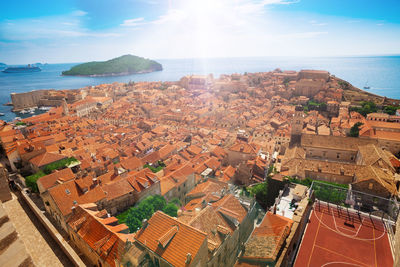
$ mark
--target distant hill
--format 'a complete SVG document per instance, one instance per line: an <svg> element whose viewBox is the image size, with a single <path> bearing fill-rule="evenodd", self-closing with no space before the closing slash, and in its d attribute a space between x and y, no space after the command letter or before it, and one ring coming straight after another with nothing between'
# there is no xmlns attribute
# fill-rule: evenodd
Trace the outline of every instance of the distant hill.
<svg viewBox="0 0 400 267"><path fill-rule="evenodd" d="M74 66L70 70L62 72L62 75L77 76L89 76L93 77L100 76L117 76L128 75L138 73L146 73L151 72L158 71L162 70L162 65L155 61L132 55L126 55L106 61L100 62L89 62Z"/></svg>
<svg viewBox="0 0 400 267"><path fill-rule="evenodd" d="M1 63L0 61L0 67L5 67L8 66L4 63Z"/></svg>

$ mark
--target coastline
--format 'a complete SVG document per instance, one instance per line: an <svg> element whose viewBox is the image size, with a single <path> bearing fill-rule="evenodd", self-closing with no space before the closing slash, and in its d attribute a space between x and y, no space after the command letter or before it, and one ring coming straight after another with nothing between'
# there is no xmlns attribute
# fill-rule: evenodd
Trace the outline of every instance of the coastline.
<svg viewBox="0 0 400 267"><path fill-rule="evenodd" d="M76 75L62 74L59 76L77 77L88 77L92 78L99 77L113 77L126 76L136 74L142 74L155 72L164 70L162 68L158 70L146 70L135 72L130 72L112 73L100 74L82 75Z"/></svg>

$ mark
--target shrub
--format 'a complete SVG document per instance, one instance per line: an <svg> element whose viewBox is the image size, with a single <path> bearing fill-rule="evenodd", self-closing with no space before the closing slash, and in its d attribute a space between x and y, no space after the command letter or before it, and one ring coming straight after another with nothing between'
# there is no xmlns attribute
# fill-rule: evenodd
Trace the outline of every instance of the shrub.
<svg viewBox="0 0 400 267"><path fill-rule="evenodd" d="M172 217L177 217L177 214L178 208L175 204L170 202L170 203L167 204L163 210L163 212Z"/></svg>
<svg viewBox="0 0 400 267"><path fill-rule="evenodd" d="M172 198L174 199L171 199L169 203L172 203L179 207L179 206L183 206L182 205L181 201L177 198Z"/></svg>
<svg viewBox="0 0 400 267"><path fill-rule="evenodd" d="M160 171L161 170L166 166L164 162L160 161L159 160L157 164L158 166L159 167L155 167L148 164L146 164L142 167L147 168L148 168L154 173L156 173Z"/></svg>
<svg viewBox="0 0 400 267"><path fill-rule="evenodd" d="M38 192L37 180L42 177L46 175L44 172L40 171L36 173L29 176L25 177L25 182L27 187L28 186L32 191L33 192Z"/></svg>
<svg viewBox="0 0 400 267"><path fill-rule="evenodd" d="M177 205L174 204L178 202L180 203L178 199L174 199L166 205L166 201L164 197L160 195L153 195L155 196L150 196L146 198L135 206L130 208L116 216L120 223L125 223L129 228L131 232L136 232L141 227L143 219L150 219L154 212L161 210L167 214L176 218L178 209Z"/></svg>
<svg viewBox="0 0 400 267"><path fill-rule="evenodd" d="M46 174L50 174L52 171L64 168L65 167L67 167L73 163L79 162L76 158L72 157L68 158L67 158L48 164L43 170L43 172Z"/></svg>
<svg viewBox="0 0 400 267"><path fill-rule="evenodd" d="M352 137L359 137L360 126L364 125L362 124L364 123L358 122L356 123L351 127L349 136Z"/></svg>
<svg viewBox="0 0 400 267"><path fill-rule="evenodd" d="M259 184L248 188L248 191L249 189L251 195L255 196L256 199L259 204L264 208L266 208L268 205L268 185L267 181L264 182Z"/></svg>

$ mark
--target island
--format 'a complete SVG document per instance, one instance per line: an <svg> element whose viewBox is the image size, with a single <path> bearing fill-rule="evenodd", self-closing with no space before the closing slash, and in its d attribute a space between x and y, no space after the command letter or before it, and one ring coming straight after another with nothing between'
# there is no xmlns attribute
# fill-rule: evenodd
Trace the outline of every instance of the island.
<svg viewBox="0 0 400 267"><path fill-rule="evenodd" d="M0 68L5 68L7 65L8 64L2 63L0 61Z"/></svg>
<svg viewBox="0 0 400 267"><path fill-rule="evenodd" d="M154 72L155 71L162 71L162 65L156 61L132 55L125 55L107 61L99 62L90 62L77 65L72 67L70 70L61 72L63 76L82 76L93 77L116 76L121 76L133 74Z"/></svg>

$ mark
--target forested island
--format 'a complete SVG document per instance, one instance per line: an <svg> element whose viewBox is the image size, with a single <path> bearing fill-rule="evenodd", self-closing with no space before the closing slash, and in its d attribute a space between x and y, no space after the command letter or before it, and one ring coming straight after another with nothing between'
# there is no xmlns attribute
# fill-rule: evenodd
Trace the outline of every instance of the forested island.
<svg viewBox="0 0 400 267"><path fill-rule="evenodd" d="M62 72L62 75L69 76L87 76L91 77L106 76L120 76L141 73L147 73L162 70L162 65L156 61L132 55L126 55L106 61L98 62L90 62L77 65L71 68L70 70Z"/></svg>

